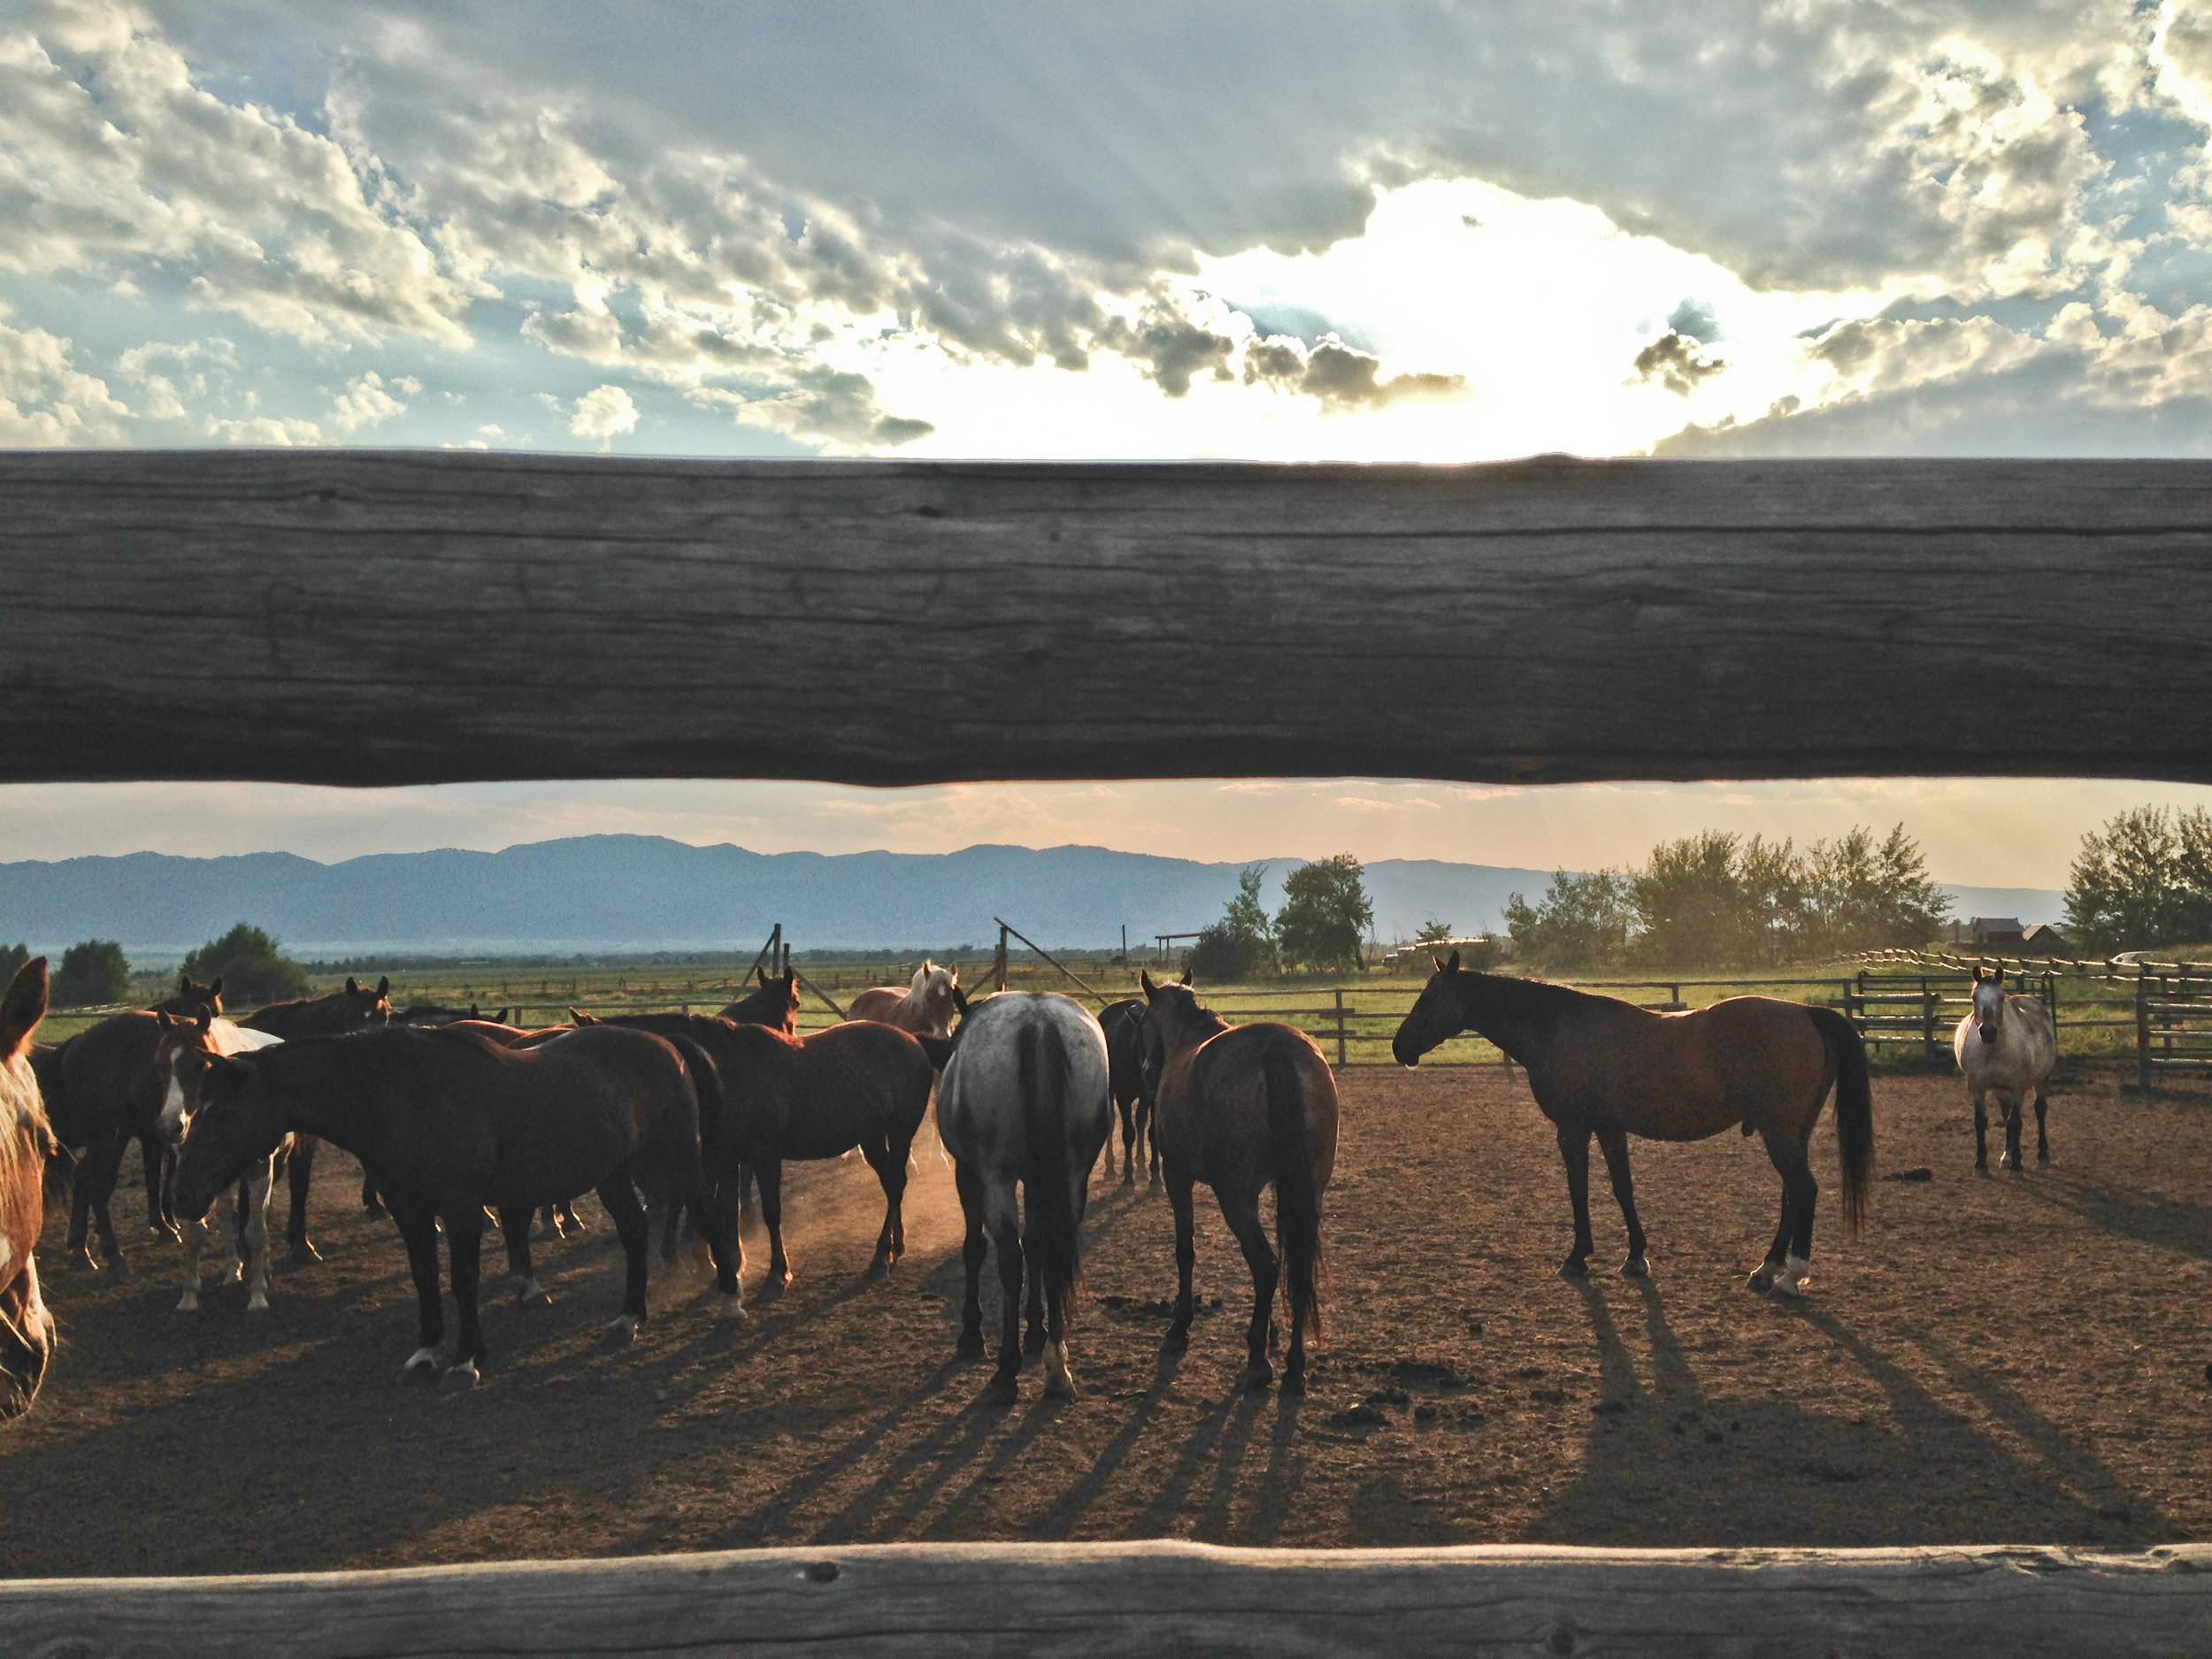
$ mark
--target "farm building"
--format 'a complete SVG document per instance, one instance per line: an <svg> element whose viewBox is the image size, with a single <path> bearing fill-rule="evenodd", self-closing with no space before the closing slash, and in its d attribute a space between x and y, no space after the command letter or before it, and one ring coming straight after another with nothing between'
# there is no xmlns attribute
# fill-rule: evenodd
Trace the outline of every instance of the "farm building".
<svg viewBox="0 0 2212 1659"><path fill-rule="evenodd" d="M1950 942L1969 946L1978 952L1997 955L2021 954L2025 943L2022 925L2017 918L1992 918L1974 917L1957 926L1953 932Z"/></svg>
<svg viewBox="0 0 2212 1659"><path fill-rule="evenodd" d="M2072 945L2057 928L2048 924L2039 923L2031 926L2024 932L2022 954L2027 956L2072 958L2075 954Z"/></svg>

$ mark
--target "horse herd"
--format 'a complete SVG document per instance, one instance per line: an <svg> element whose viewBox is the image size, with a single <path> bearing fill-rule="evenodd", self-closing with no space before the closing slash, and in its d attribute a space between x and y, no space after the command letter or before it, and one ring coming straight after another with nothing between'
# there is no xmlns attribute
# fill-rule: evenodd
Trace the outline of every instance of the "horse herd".
<svg viewBox="0 0 2212 1659"><path fill-rule="evenodd" d="M994 1245L1002 1294L997 1363L985 1398L1010 1402L1025 1357L1041 1356L1047 1395L1073 1393L1068 1340L1089 1179L1119 1109L1125 1185L1143 1163L1172 1208L1178 1288L1166 1348L1185 1348L1194 1311L1194 1187L1210 1186L1253 1279L1245 1385L1273 1380L1279 1287L1289 1317L1281 1389L1302 1393L1319 1318L1324 1210L1339 1134L1336 1080L1317 1045L1292 1025L1263 1021L1233 1026L1202 1004L1187 975L1093 1013L1058 994L1004 992L970 1001L952 972L926 962L910 987L864 994L846 1023L798 1036L796 974L767 975L716 1016L659 1013L526 1030L462 1010L390 1007L388 980L224 1018L220 987L185 980L160 1008L112 1016L52 1048L32 1041L47 1003L46 964L27 963L0 1000L0 1417L27 1410L54 1347L35 1258L48 1187L71 1189L70 1260L128 1271L107 1207L128 1141L142 1145L150 1228L184 1241L183 1312L196 1310L214 1201L234 1189L240 1277L252 1311L267 1308L270 1202L280 1167L288 1179L293 1259L313 1262L305 1205L317 1141L328 1139L361 1162L365 1206L388 1212L402 1237L419 1300L418 1341L401 1374L454 1389L476 1386L488 1357L479 1319L480 1255L487 1217L495 1219L522 1302L543 1300L530 1263L532 1219L595 1191L626 1252L623 1303L603 1340L631 1341L647 1316L648 1202L662 1213L664 1260L687 1220L713 1263L715 1317L742 1318L741 1207L755 1186L772 1255L757 1298L778 1295L792 1279L781 1227L782 1164L860 1151L879 1178L887 1207L870 1273L887 1274L904 1252L902 1201L912 1141L933 1102L965 1220L960 1355L985 1355L979 1278ZM1589 1272L1588 1144L1597 1140L1628 1234L1624 1274L1650 1272L1629 1165L1628 1136L1687 1141L1734 1127L1762 1137L1782 1181L1779 1226L1749 1288L1785 1298L1805 1294L1817 1194L1809 1140L1832 1089L1847 1229L1861 1224L1872 1156L1871 1095L1863 1039L1836 1010L1755 996L1665 1014L1563 987L1463 969L1440 960L1392 1044L1403 1066L1471 1029L1518 1061L1558 1137L1575 1225L1563 1277ZM1974 1007L1955 1034L1985 1168L1984 1094L2003 1097L2009 1167L2019 1169L2023 1103L2036 1104L2039 1151L2053 1047L2042 1005L1977 973ZM442 1234L459 1325L448 1357L437 1250ZM1259 1204L1274 1191L1272 1243Z"/></svg>

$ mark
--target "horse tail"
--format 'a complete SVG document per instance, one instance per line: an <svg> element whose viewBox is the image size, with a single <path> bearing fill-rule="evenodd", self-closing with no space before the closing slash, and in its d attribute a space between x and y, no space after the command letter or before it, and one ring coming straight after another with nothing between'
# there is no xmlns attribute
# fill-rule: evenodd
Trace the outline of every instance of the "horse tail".
<svg viewBox="0 0 2212 1659"><path fill-rule="evenodd" d="M677 1049L690 1077L697 1104L697 1136L703 1163L711 1187L720 1165L724 1141L724 1099L718 1071L710 1056L696 1041L686 1034L668 1033L665 1040Z"/></svg>
<svg viewBox="0 0 2212 1659"><path fill-rule="evenodd" d="M1283 1263L1285 1286L1294 1329L1302 1328L1317 1341L1324 1334L1317 1286L1321 1258L1320 1197L1315 1179L1313 1149L1308 1140L1309 1117L1303 1078L1293 1056L1282 1042L1270 1042L1264 1049L1262 1063L1269 1140L1276 1188L1278 1246Z"/></svg>
<svg viewBox="0 0 2212 1659"><path fill-rule="evenodd" d="M1064 1328L1069 1322L1079 1272L1079 1222L1074 1204L1067 1152L1069 1062L1062 1033L1048 1019L1025 1022L1018 1038L1018 1074L1021 1097L1027 1106L1026 1159L1023 1174L1029 1270L1041 1279L1045 1300L1059 1312Z"/></svg>
<svg viewBox="0 0 2212 1659"><path fill-rule="evenodd" d="M1809 1010L1828 1048L1836 1070L1836 1116L1839 1154L1843 1177L1843 1215L1847 1235L1855 1237L1864 1219L1873 1147L1870 1082L1863 1038L1843 1013L1832 1008L1816 1006Z"/></svg>

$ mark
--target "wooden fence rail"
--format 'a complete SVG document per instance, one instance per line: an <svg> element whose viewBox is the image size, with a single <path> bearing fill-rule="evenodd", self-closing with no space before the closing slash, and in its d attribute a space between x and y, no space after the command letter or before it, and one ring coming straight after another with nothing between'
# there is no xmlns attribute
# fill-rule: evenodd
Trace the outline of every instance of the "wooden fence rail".
<svg viewBox="0 0 2212 1659"><path fill-rule="evenodd" d="M1514 1547L1358 1550L1233 1549L1158 1542L1087 1545L897 1545L248 1578L30 1581L0 1585L0 1626L14 1653L186 1659L280 1651L302 1659L371 1659L427 1654L688 1655L710 1652L837 1654L841 1659L1179 1654L1302 1659L1309 1655L2162 1655L2203 1653L2212 1627L2212 1546L2184 1545L2113 1555L2053 1548L1612 1550Z"/></svg>

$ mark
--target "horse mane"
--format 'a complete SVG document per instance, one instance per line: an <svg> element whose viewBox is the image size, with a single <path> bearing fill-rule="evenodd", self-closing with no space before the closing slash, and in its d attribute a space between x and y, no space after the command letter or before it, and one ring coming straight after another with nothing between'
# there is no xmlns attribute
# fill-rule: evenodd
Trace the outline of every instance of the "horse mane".
<svg viewBox="0 0 2212 1659"><path fill-rule="evenodd" d="M54 1145L54 1135L44 1108L41 1091L27 1052L19 1052L0 1062L0 1202L14 1189L21 1159L27 1151L43 1158Z"/></svg>
<svg viewBox="0 0 2212 1659"><path fill-rule="evenodd" d="M1546 980L1463 970L1462 984L1472 981L1479 993L1509 1018L1532 1019L1546 1024L1593 1002L1612 1002L1619 1000Z"/></svg>

